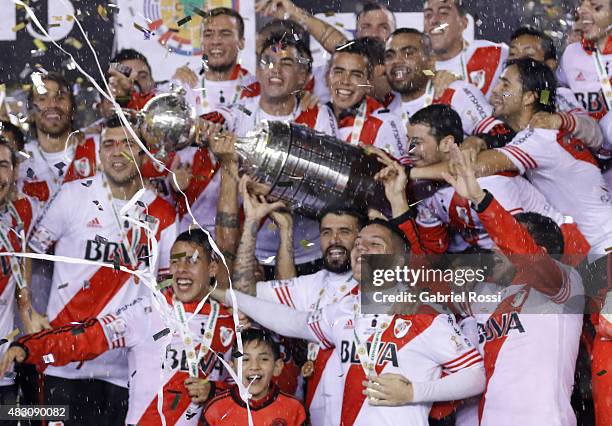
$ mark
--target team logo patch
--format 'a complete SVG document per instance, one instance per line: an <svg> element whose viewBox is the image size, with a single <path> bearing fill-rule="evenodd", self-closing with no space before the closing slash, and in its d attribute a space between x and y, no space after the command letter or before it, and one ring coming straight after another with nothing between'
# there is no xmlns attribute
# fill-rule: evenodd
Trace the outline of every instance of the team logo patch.
<svg viewBox="0 0 612 426"><path fill-rule="evenodd" d="M348 320L345 325L344 328L345 329L353 329L354 327L352 319L348 319Z"/></svg>
<svg viewBox="0 0 612 426"><path fill-rule="evenodd" d="M88 159L86 158L81 158L79 159L74 161L74 167L78 175L82 177L88 177L91 173L91 167Z"/></svg>
<svg viewBox="0 0 612 426"><path fill-rule="evenodd" d="M521 290L515 295L513 300L511 304L512 304L513 307L520 307L523 303L527 293L526 290Z"/></svg>
<svg viewBox="0 0 612 426"><path fill-rule="evenodd" d="M412 321L399 318L395 320L394 330L394 334L396 338L402 338L407 335L412 325Z"/></svg>
<svg viewBox="0 0 612 426"><path fill-rule="evenodd" d="M220 337L222 345L226 347L230 346L232 343L234 335L234 331L233 329L221 326L220 329Z"/></svg>
<svg viewBox="0 0 612 426"><path fill-rule="evenodd" d="M469 225L470 223L470 219L469 217L467 208L459 206L456 207L456 212L458 217L465 225Z"/></svg>
<svg viewBox="0 0 612 426"><path fill-rule="evenodd" d="M486 72L483 70L478 70L470 73L470 81L480 89L482 89L484 86L486 82Z"/></svg>

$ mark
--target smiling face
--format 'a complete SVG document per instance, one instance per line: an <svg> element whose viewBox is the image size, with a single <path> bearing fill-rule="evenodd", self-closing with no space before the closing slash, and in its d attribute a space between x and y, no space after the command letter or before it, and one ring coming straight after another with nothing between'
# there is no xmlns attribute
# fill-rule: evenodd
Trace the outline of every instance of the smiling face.
<svg viewBox="0 0 612 426"><path fill-rule="evenodd" d="M69 88L60 86L55 80L45 80L43 77L43 81L45 92L40 94L36 86L32 87L33 92L32 101L35 111L33 115L37 130L55 138L63 135L70 130L72 122L73 106L69 91Z"/></svg>
<svg viewBox="0 0 612 426"><path fill-rule="evenodd" d="M351 267L354 278L359 282L361 278L361 265L364 255L383 254L393 254L395 250L393 239L393 233L384 226L377 224L371 224L364 227L359 233L352 251L351 252Z"/></svg>
<svg viewBox="0 0 612 426"><path fill-rule="evenodd" d="M437 163L446 159L444 152L441 152L440 145L436 139L431 133L431 128L427 125L418 123L420 124L408 125L408 135L410 144L409 155L411 161L414 167L423 167Z"/></svg>
<svg viewBox="0 0 612 426"><path fill-rule="evenodd" d="M218 266L217 262L210 261L203 247L191 242L183 241L176 241L171 250L171 255L170 272L172 275L172 287L175 295L180 302L188 303L201 300L210 290L209 286L211 277L215 276Z"/></svg>
<svg viewBox="0 0 612 426"><path fill-rule="evenodd" d="M4 206L8 200L16 177L16 169L12 162L11 149L5 145L0 145L0 206Z"/></svg>
<svg viewBox="0 0 612 426"><path fill-rule="evenodd" d="M458 10L454 3L454 0L427 0L424 5L424 32L431 37L433 50L438 55L442 55L452 50L463 43L463 32L467 26L467 18L460 15Z"/></svg>
<svg viewBox="0 0 612 426"><path fill-rule="evenodd" d="M129 184L139 176L139 169L142 165L143 157L143 153L141 149L128 133L121 127L112 127L104 129L101 136L100 149L100 161L105 174L109 181L116 186L124 186Z"/></svg>
<svg viewBox="0 0 612 426"><path fill-rule="evenodd" d="M402 93L412 92L423 88L429 80L423 71L427 69L431 70L435 67L433 58L425 56L421 42L421 37L416 34L397 34L388 39L386 44L385 55L385 70L387 78L393 90Z"/></svg>
<svg viewBox="0 0 612 426"><path fill-rule="evenodd" d="M240 50L244 48L244 40L239 37L238 23L235 17L224 15L219 15L207 19L204 23L203 28L202 49L203 53L207 59L207 65L211 70L220 72L227 71L236 64L238 56Z"/></svg>
<svg viewBox="0 0 612 426"><path fill-rule="evenodd" d="M136 81L144 94L149 93L153 90L155 86L155 82L151 74L151 70L150 70L145 62L139 59L121 60L121 64L125 65L131 68L136 74Z"/></svg>
<svg viewBox="0 0 612 426"><path fill-rule="evenodd" d="M252 399L257 401L265 397L269 389L273 377L280 375L283 368L283 363L282 359L275 359L273 351L269 344L259 340L251 340L244 345L243 362L243 372L242 376L243 384L249 391L252 395Z"/></svg>
<svg viewBox="0 0 612 426"><path fill-rule="evenodd" d="M351 108L359 103L366 95L369 89L368 60L362 55L350 53L336 52L333 56L327 77L328 85L330 89L332 102L335 107L340 110Z"/></svg>
<svg viewBox="0 0 612 426"><path fill-rule="evenodd" d="M373 37L384 43L393 30L394 32L395 26L393 19L392 12L385 10L371 10L360 15L356 24L356 38L367 37Z"/></svg>
<svg viewBox="0 0 612 426"><path fill-rule="evenodd" d="M494 115L506 121L518 115L525 106L523 100L523 88L519 72L517 66L513 65L506 68L501 75L498 83L494 88L491 95L490 102L494 109Z"/></svg>
<svg viewBox="0 0 612 426"><path fill-rule="evenodd" d="M325 269L337 273L342 273L350 270L350 254L359 231L358 219L347 214L339 215L330 212L321 219L320 228L320 242Z"/></svg>
<svg viewBox="0 0 612 426"><path fill-rule="evenodd" d="M305 61L294 46L284 46L284 48L278 48L274 46L269 46L262 52L256 72L257 78L260 83L262 95L272 100L284 100L303 88L308 75L306 68L301 62Z"/></svg>
<svg viewBox="0 0 612 426"><path fill-rule="evenodd" d="M612 24L612 17L610 12L611 6L609 0L583 0L577 10L579 17L581 28L585 38L589 40L598 40L606 36L610 32L606 30Z"/></svg>

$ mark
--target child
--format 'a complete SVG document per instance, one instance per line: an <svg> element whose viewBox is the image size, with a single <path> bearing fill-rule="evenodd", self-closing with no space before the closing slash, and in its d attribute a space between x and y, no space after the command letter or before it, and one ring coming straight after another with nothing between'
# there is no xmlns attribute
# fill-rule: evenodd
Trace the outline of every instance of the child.
<svg viewBox="0 0 612 426"><path fill-rule="evenodd" d="M256 329L250 329L242 333L243 349L243 363L242 380L251 395L249 402L250 412L255 426L283 425L290 426L297 426L306 424L306 415L304 407L297 399L280 391L277 385L272 382L272 378L280 374L283 367L279 346L267 331ZM248 413L245 403L240 396L238 386L234 385L227 391L210 400L203 414L205 425L211 426L224 425L248 425ZM237 367L237 360L234 360L234 366Z"/></svg>

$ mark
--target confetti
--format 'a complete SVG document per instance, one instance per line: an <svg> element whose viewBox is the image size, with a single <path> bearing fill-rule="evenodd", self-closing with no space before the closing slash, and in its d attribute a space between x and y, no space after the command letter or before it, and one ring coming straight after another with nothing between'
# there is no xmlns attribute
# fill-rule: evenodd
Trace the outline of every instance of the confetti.
<svg viewBox="0 0 612 426"><path fill-rule="evenodd" d="M46 51L47 49L46 45L39 39L38 38L34 38L33 40L33 44L37 47L39 51Z"/></svg>
<svg viewBox="0 0 612 426"><path fill-rule="evenodd" d="M249 116L253 115L252 114L252 112L242 105L238 105L237 108L244 113Z"/></svg>
<svg viewBox="0 0 612 426"><path fill-rule="evenodd" d="M314 243L309 241L305 239L302 239L300 242L300 243L304 249L307 249L315 245Z"/></svg>
<svg viewBox="0 0 612 426"><path fill-rule="evenodd" d="M157 285L157 289L161 291L161 290L171 286L172 284L172 279L165 279L167 280L162 281Z"/></svg>
<svg viewBox="0 0 612 426"><path fill-rule="evenodd" d="M52 17L55 22L61 22L63 20L63 16L54 16Z"/></svg>
<svg viewBox="0 0 612 426"><path fill-rule="evenodd" d="M10 30L13 32L17 32L25 28L26 27L26 23L25 22L21 22L17 24Z"/></svg>
<svg viewBox="0 0 612 426"><path fill-rule="evenodd" d="M121 154L124 157L129 161L132 162L134 162L133 158L126 151L122 151Z"/></svg>
<svg viewBox="0 0 612 426"><path fill-rule="evenodd" d="M189 15L188 15L176 22L179 27L182 26L190 21L191 21L192 17Z"/></svg>
<svg viewBox="0 0 612 426"><path fill-rule="evenodd" d="M154 342L169 334L170 333L170 329L168 328L166 328L162 330L153 335Z"/></svg>
<svg viewBox="0 0 612 426"><path fill-rule="evenodd" d="M201 9L197 7L193 7L193 8L192 12L202 17L203 18L208 18L208 16L206 12Z"/></svg>
<svg viewBox="0 0 612 426"><path fill-rule="evenodd" d="M275 258L275 256L271 256L263 260L264 263L269 264L274 262Z"/></svg>
<svg viewBox="0 0 612 426"><path fill-rule="evenodd" d="M81 42L73 37L67 37L64 43L71 46L78 50L82 49L83 46Z"/></svg>
<svg viewBox="0 0 612 426"><path fill-rule="evenodd" d="M337 47L336 50L337 51L342 50L350 46L355 43L355 41L351 41L343 45Z"/></svg>
<svg viewBox="0 0 612 426"><path fill-rule="evenodd" d="M83 326L80 326L72 328L71 333L73 335L77 335L81 334L85 332L85 330Z"/></svg>
<svg viewBox="0 0 612 426"><path fill-rule="evenodd" d="M55 362L53 354L50 353L50 354L43 355L43 360L45 364L49 364Z"/></svg>
<svg viewBox="0 0 612 426"><path fill-rule="evenodd" d="M148 314L148 313L152 313L152 307L148 306L147 306L144 308L144 312Z"/></svg>
<svg viewBox="0 0 612 426"><path fill-rule="evenodd" d="M196 263L199 256L199 253L197 249L196 249L193 254L192 254L190 259L190 263L194 264Z"/></svg>
<svg viewBox="0 0 612 426"><path fill-rule="evenodd" d="M549 90L545 89L541 91L540 98L540 103L543 104L547 105L549 104L550 92Z"/></svg>
<svg viewBox="0 0 612 426"><path fill-rule="evenodd" d="M171 255L171 259L179 259L186 256L186 253L184 252L180 252L182 253L178 253Z"/></svg>
<svg viewBox="0 0 612 426"><path fill-rule="evenodd" d="M106 5L108 6L106 7L112 8L110 9L114 9L117 11L113 13L116 13L120 11L120 10L119 6L115 4L111 3L110 3Z"/></svg>
<svg viewBox="0 0 612 426"><path fill-rule="evenodd" d="M97 9L97 13L101 16L104 21L108 21L108 13L106 9L103 5L98 5Z"/></svg>
<svg viewBox="0 0 612 426"><path fill-rule="evenodd" d="M91 201L97 206L99 211L103 211L103 209L99 201L95 200Z"/></svg>
<svg viewBox="0 0 612 426"><path fill-rule="evenodd" d="M325 11L325 16L328 17L335 16L336 13L333 11L327 11L326 13Z"/></svg>
<svg viewBox="0 0 612 426"><path fill-rule="evenodd" d="M339 27L344 28L344 24L340 22L336 22L333 24Z"/></svg>
<svg viewBox="0 0 612 426"><path fill-rule="evenodd" d="M423 74L427 76L435 76L435 74L432 70L426 69L428 70L423 70Z"/></svg>
<svg viewBox="0 0 612 426"><path fill-rule="evenodd" d="M239 358L243 356L243 354L239 351L237 350L233 352L232 355L233 358Z"/></svg>
<svg viewBox="0 0 612 426"><path fill-rule="evenodd" d="M66 283L62 283L64 284L60 284L58 287L58 289L62 289L67 287L70 284Z"/></svg>
<svg viewBox="0 0 612 426"><path fill-rule="evenodd" d="M89 280L84 280L83 287L83 289L88 289L90 286L90 284Z"/></svg>
<svg viewBox="0 0 612 426"><path fill-rule="evenodd" d="M47 26L50 28L59 27L62 25L59 23L52 23Z"/></svg>
<svg viewBox="0 0 612 426"><path fill-rule="evenodd" d="M26 159L29 159L31 156L27 153L23 151L19 151L18 154L19 154Z"/></svg>
<svg viewBox="0 0 612 426"><path fill-rule="evenodd" d="M88 179L80 183L82 184L82 185L86 187L90 187L92 185L93 181L92 179Z"/></svg>
<svg viewBox="0 0 612 426"><path fill-rule="evenodd" d="M607 374L607 370L604 369L604 370L599 371L597 374L597 376L602 376L606 374Z"/></svg>

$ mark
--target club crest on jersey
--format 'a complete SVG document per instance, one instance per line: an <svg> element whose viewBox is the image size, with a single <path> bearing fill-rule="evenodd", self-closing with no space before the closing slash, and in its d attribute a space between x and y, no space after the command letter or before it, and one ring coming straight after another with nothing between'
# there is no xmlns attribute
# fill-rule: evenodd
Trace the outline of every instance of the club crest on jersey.
<svg viewBox="0 0 612 426"><path fill-rule="evenodd" d="M519 307L522 305L527 294L527 290L521 290L515 295L513 300L511 303L513 307Z"/></svg>
<svg viewBox="0 0 612 426"><path fill-rule="evenodd" d="M74 167L78 175L82 177L87 177L90 175L91 171L91 166L88 158L83 157L85 158L81 158L74 161Z"/></svg>
<svg viewBox="0 0 612 426"><path fill-rule="evenodd" d="M228 347L232 344L234 335L234 331L233 329L222 326L220 328L220 338L221 342L224 347Z"/></svg>
<svg viewBox="0 0 612 426"><path fill-rule="evenodd" d="M396 338L402 338L407 335L412 325L412 321L410 320L406 320L399 318L397 318L395 322L394 329L394 334Z"/></svg>
<svg viewBox="0 0 612 426"><path fill-rule="evenodd" d="M458 217L465 225L469 225L470 223L470 219L469 217L467 208L459 206L456 207L456 212Z"/></svg>
<svg viewBox="0 0 612 426"><path fill-rule="evenodd" d="M476 71L470 72L469 77L471 82L480 89L483 90L481 89L485 86L486 80L486 71L484 70L478 70Z"/></svg>

